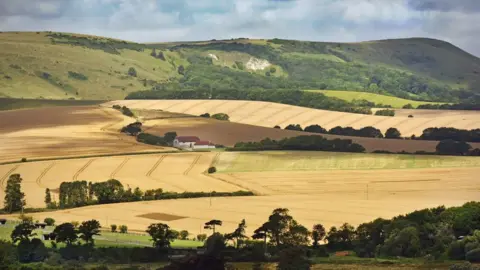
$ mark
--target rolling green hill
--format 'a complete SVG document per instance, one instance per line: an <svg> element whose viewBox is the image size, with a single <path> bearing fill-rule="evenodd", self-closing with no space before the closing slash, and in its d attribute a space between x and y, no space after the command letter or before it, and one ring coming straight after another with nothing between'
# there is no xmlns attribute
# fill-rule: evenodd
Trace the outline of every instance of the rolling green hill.
<svg viewBox="0 0 480 270"><path fill-rule="evenodd" d="M418 38L351 43L331 43L278 40L258 40L242 39L213 41L141 44L106 38L73 34L45 32L0 32L0 97L24 98L71 99L121 99L133 92L145 90L234 89L323 89L360 91L422 101L455 102L464 101L480 93L480 59L467 53L448 43L436 40Z"/></svg>

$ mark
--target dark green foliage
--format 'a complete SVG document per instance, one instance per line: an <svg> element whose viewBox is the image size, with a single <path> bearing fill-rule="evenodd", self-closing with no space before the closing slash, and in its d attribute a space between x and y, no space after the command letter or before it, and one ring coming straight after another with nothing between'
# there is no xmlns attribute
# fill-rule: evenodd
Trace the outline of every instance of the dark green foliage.
<svg viewBox="0 0 480 270"><path fill-rule="evenodd" d="M354 243L354 249L356 253L359 257L374 257L378 246L382 245L385 240L385 228L389 223L388 221L380 218L368 223L364 223L358 226L356 230L356 235L357 239Z"/></svg>
<svg viewBox="0 0 480 270"><path fill-rule="evenodd" d="M72 94L73 94L77 92L75 88L72 86L66 83L61 82L60 79L55 76L54 76L47 72L40 71L36 71L35 74L38 77L46 81L52 85L56 87L64 90Z"/></svg>
<svg viewBox="0 0 480 270"><path fill-rule="evenodd" d="M213 232L214 235L215 233L216 226L222 226L222 222L221 220L217 220L213 219L214 220L211 220L205 223L204 228L207 229L211 229Z"/></svg>
<svg viewBox="0 0 480 270"><path fill-rule="evenodd" d="M386 131L385 136L385 138L390 139L396 139L401 138L401 134L399 130L398 132L398 129L394 128L390 128Z"/></svg>
<svg viewBox="0 0 480 270"><path fill-rule="evenodd" d="M88 246L88 244L93 245L94 241L93 236L98 235L100 235L100 227L101 229L100 223L96 220L90 220L88 221L84 221L78 228L78 233L80 234L80 238L86 242Z"/></svg>
<svg viewBox="0 0 480 270"><path fill-rule="evenodd" d="M347 223L344 223L340 228L332 227L326 237L327 242L328 240L327 247L331 250L351 250L353 247L353 243L355 236L355 231L354 227Z"/></svg>
<svg viewBox="0 0 480 270"><path fill-rule="evenodd" d="M328 131L328 134L338 135L349 136L368 137L377 138L383 138L383 135L380 130L377 129L371 126L362 128L358 130L355 129L351 127L347 127L343 128L343 127L338 126L333 128Z"/></svg>
<svg viewBox="0 0 480 270"><path fill-rule="evenodd" d="M132 77L137 77L137 72L135 68L134 67L130 67L128 70L128 75Z"/></svg>
<svg viewBox="0 0 480 270"><path fill-rule="evenodd" d="M177 70L177 72L181 75L185 75L185 69L183 65L180 65Z"/></svg>
<svg viewBox="0 0 480 270"><path fill-rule="evenodd" d="M44 223L48 226L53 226L55 224L55 220L52 218L47 217L47 218L44 219Z"/></svg>
<svg viewBox="0 0 480 270"><path fill-rule="evenodd" d="M172 144L173 146L173 142L177 136L177 133L175 132L167 132L166 134L165 132L163 139L164 137L164 139L167 143L167 144L171 146Z"/></svg>
<svg viewBox="0 0 480 270"><path fill-rule="evenodd" d="M52 204L52 202L50 190L48 187L45 192L45 201L44 199L47 208L51 208L50 207Z"/></svg>
<svg viewBox="0 0 480 270"><path fill-rule="evenodd" d="M166 250L170 248L170 243L175 239L176 239L173 234L171 229L170 228L167 224L159 223L155 224L151 224L146 231L151 237L153 242L153 246L158 249L161 250Z"/></svg>
<svg viewBox="0 0 480 270"><path fill-rule="evenodd" d="M240 142L235 144L234 148L228 148L232 151L240 151L285 150L298 150L321 151L348 152L365 152L365 148L358 144L352 142L352 140L346 139L337 139L329 140L317 135L309 135L305 136L300 136L282 139L283 140L278 141L267 138L259 142Z"/></svg>
<svg viewBox="0 0 480 270"><path fill-rule="evenodd" d="M120 233L124 233L124 234L128 232L128 227L125 225L120 225L119 229Z"/></svg>
<svg viewBox="0 0 480 270"><path fill-rule="evenodd" d="M473 249L466 253L466 260L473 263L479 263L480 261L480 246L479 248Z"/></svg>
<svg viewBox="0 0 480 270"><path fill-rule="evenodd" d="M25 199L25 194L21 190L21 183L23 179L21 178L20 174L14 174L9 176L5 189L4 206L4 210L9 213L15 212L16 211L20 211L24 207L26 203Z"/></svg>
<svg viewBox="0 0 480 270"><path fill-rule="evenodd" d="M324 226L321 224L316 224L313 226L312 233L313 247L318 248L319 246L319 242L323 240L325 238L326 234L326 232Z"/></svg>
<svg viewBox="0 0 480 270"><path fill-rule="evenodd" d="M88 80L88 77L80 73L75 72L71 71L68 71L68 77L73 79L85 81Z"/></svg>
<svg viewBox="0 0 480 270"><path fill-rule="evenodd" d="M375 115L384 116L395 116L395 112L394 110L386 109L382 109L384 110L379 110L375 112Z"/></svg>
<svg viewBox="0 0 480 270"><path fill-rule="evenodd" d="M122 128L121 131L122 133L126 133L132 136L135 136L142 132L141 126L142 128L142 123L138 122L134 122Z"/></svg>
<svg viewBox="0 0 480 270"><path fill-rule="evenodd" d="M0 269L9 269L5 267L7 267L11 265L14 265L18 260L17 250L16 250L14 245L12 245L12 243L4 241L5 240L0 240Z"/></svg>
<svg viewBox="0 0 480 270"><path fill-rule="evenodd" d="M21 158L21 162L27 162L27 158Z"/></svg>
<svg viewBox="0 0 480 270"><path fill-rule="evenodd" d="M285 129L288 130L303 131L302 127L298 124L290 124L286 126Z"/></svg>
<svg viewBox="0 0 480 270"><path fill-rule="evenodd" d="M282 250L279 255L279 261L277 267L278 270L307 270L311 269L312 262L308 259L306 255L306 250L302 247L294 246Z"/></svg>
<svg viewBox="0 0 480 270"><path fill-rule="evenodd" d="M247 226L246 223L245 219L242 219L242 220L238 225L236 229L231 233L225 234L225 239L228 240L234 240L235 246L238 249L240 246L240 242L249 237L245 234L245 230Z"/></svg>
<svg viewBox="0 0 480 270"><path fill-rule="evenodd" d="M224 121L229 121L229 116L227 114L223 113L218 113L211 115L211 118Z"/></svg>
<svg viewBox="0 0 480 270"><path fill-rule="evenodd" d="M407 104L402 107L404 109L414 109L413 105L411 104Z"/></svg>
<svg viewBox="0 0 480 270"><path fill-rule="evenodd" d="M110 225L111 229L111 232L114 232L112 233L117 232L117 225L113 224Z"/></svg>
<svg viewBox="0 0 480 270"><path fill-rule="evenodd" d="M226 240L224 236L222 234L214 232L211 236L208 237L205 243L206 251L205 253L210 256L217 257L219 257L221 253L226 247Z"/></svg>
<svg viewBox="0 0 480 270"><path fill-rule="evenodd" d="M128 107L124 106L119 109L122 113L123 114L130 117L134 117L134 114L133 113ZM116 109L120 107L117 105L118 107L115 107L116 105L113 105L114 107L112 107Z"/></svg>
<svg viewBox="0 0 480 270"><path fill-rule="evenodd" d="M22 240L17 246L18 257L19 261L23 263L40 262L44 260L48 256L48 251L44 244L40 239L35 238L31 240Z"/></svg>
<svg viewBox="0 0 480 270"><path fill-rule="evenodd" d="M152 145L163 146L168 146L168 144L164 137L162 137L154 135L147 133L140 133L139 135L138 133L136 140L139 142Z"/></svg>
<svg viewBox="0 0 480 270"><path fill-rule="evenodd" d="M164 53L161 51L159 51L157 55L157 58L162 59L160 60L166 61L166 59Z"/></svg>
<svg viewBox="0 0 480 270"><path fill-rule="evenodd" d="M271 89L262 89L249 86L249 83L245 82L246 85L239 84L232 88L218 88L204 87L200 81L187 88L178 88L170 89L164 86L158 86L152 91L143 91L131 93L125 99L217 99L267 101L313 108L367 114L371 114L370 108L366 108L356 107L352 104L340 99L326 96L320 93L315 93L297 90L286 90L284 86ZM226 77L221 73L214 81L220 81ZM232 76L236 76L244 73L235 72ZM195 78L201 77L204 75L199 73ZM196 90L189 90L192 86ZM262 75L261 78L267 78ZM186 75L188 77L188 70Z"/></svg>
<svg viewBox="0 0 480 270"><path fill-rule="evenodd" d="M327 133L327 130L322 127L318 125L309 125L311 126L307 126L304 130L305 132L318 133Z"/></svg>
<svg viewBox="0 0 480 270"><path fill-rule="evenodd" d="M196 238L198 239L196 240L203 242L207 239L207 235L205 234L198 234Z"/></svg>
<svg viewBox="0 0 480 270"><path fill-rule="evenodd" d="M472 99L471 103L448 104L440 104L442 105L434 104L422 104L417 107L417 109L427 109L448 110L473 110L477 111L480 110L480 102L477 100L473 101ZM477 99L479 99L478 96Z"/></svg>
<svg viewBox="0 0 480 270"><path fill-rule="evenodd" d="M209 167L208 169L208 173L211 174L215 173L216 171L216 167Z"/></svg>
<svg viewBox="0 0 480 270"><path fill-rule="evenodd" d="M111 179L105 182L100 182L94 183L92 187L94 195L97 199L99 204L106 204L120 201L124 195L124 188L122 184L117 179Z"/></svg>
<svg viewBox="0 0 480 270"><path fill-rule="evenodd" d="M153 57L156 58L157 56L156 50L157 49L153 48L151 53L149 54Z"/></svg>
<svg viewBox="0 0 480 270"><path fill-rule="evenodd" d="M11 233L11 238L13 243L16 243L20 241L29 241L29 238L36 235L36 234L32 232L36 229L35 225L30 221L24 221L17 225Z"/></svg>
<svg viewBox="0 0 480 270"><path fill-rule="evenodd" d="M391 256L414 257L419 256L422 250L418 230L414 227L407 227L399 231L392 232L388 238L386 239L384 244L379 251L381 255Z"/></svg>
<svg viewBox="0 0 480 270"><path fill-rule="evenodd" d="M436 147L436 151L438 154L453 155L464 155L468 154L468 153L471 148L471 146L467 143L462 141L460 142L449 139L445 140L440 141Z"/></svg>
<svg viewBox="0 0 480 270"><path fill-rule="evenodd" d="M77 231L75 227L72 223L63 223L55 227L53 232L55 236L55 241L58 243L65 243L68 245L66 246L74 244L77 241L78 237L77 235Z"/></svg>
<svg viewBox="0 0 480 270"><path fill-rule="evenodd" d="M61 182L59 190L59 208L67 208L84 206L89 203L89 188L86 181L77 181L73 182Z"/></svg>
<svg viewBox="0 0 480 270"><path fill-rule="evenodd" d="M198 270L202 269L215 270L223 270L227 269L225 265L225 261L221 258L209 255L200 255L194 254L196 255L187 255L186 257L179 260L178 261L174 260L168 265L160 269L163 270L194 270L198 269Z"/></svg>
<svg viewBox="0 0 480 270"><path fill-rule="evenodd" d="M438 128L434 127L435 128L429 128L425 129L419 139L426 140L435 140L439 141L444 140L450 140L470 142L480 142L480 129L466 130L453 128L443 127Z"/></svg>
<svg viewBox="0 0 480 270"><path fill-rule="evenodd" d="M201 114L200 117L209 118L210 118L210 114L208 113L203 113L205 114Z"/></svg>

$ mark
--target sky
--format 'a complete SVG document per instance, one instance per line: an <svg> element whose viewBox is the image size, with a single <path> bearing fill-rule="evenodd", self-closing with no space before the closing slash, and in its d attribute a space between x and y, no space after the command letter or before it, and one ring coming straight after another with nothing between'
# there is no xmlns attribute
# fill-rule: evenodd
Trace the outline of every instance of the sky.
<svg viewBox="0 0 480 270"><path fill-rule="evenodd" d="M58 31L98 35L139 42L184 41L238 38L279 38L318 41L352 42L391 38L426 37L445 40L475 55L480 57L480 0L0 0L0 31Z"/></svg>

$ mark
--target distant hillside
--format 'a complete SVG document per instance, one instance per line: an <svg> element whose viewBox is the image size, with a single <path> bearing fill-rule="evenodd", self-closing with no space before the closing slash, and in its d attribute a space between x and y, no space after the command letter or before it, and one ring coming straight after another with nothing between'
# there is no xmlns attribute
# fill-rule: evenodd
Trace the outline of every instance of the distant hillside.
<svg viewBox="0 0 480 270"><path fill-rule="evenodd" d="M361 91L394 96L407 99L424 101L455 102L464 101L480 93L480 59L446 42L419 38L350 43L330 43L295 41L275 39L271 40L257 40L241 39L218 41L186 42L141 44L106 38L80 35L45 32L31 33L10 33L0 33L0 97L28 98L85 99L122 99L130 93L143 90L228 89L321 89Z"/></svg>

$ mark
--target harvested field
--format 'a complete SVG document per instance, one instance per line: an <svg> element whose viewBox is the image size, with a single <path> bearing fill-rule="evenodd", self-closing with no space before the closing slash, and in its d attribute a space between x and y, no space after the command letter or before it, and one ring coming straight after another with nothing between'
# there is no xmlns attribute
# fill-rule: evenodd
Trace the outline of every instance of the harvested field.
<svg viewBox="0 0 480 270"><path fill-rule="evenodd" d="M217 229L222 232L232 231L241 219L246 218L249 234L264 222L273 209L280 207L289 208L296 219L307 227L319 222L327 227L348 222L354 225L380 217L387 218L417 209L441 205L454 206L478 199L480 164L479 158L394 155L299 152L278 152L219 153L182 153L159 155L132 156L126 163L124 157L97 158L78 175L79 179L105 180L112 172L116 172L115 177L125 183L143 188L163 187L166 191L175 186L180 190L187 185L195 189L226 191L244 189L253 191L262 196L249 197L205 198L140 202L92 206L48 213L31 214L37 219L52 217L59 222L75 220L79 221L94 218L105 224L125 224L132 230L143 230L156 221L151 217L160 218L176 230L186 229L195 234L205 232L202 225L213 218L222 220L224 225ZM0 177L13 170L22 174L28 203L43 204L43 187L58 185L57 169L67 166L62 177L71 177L88 163L89 159L58 161L49 169L52 162L42 162L0 166ZM210 175L201 174L211 164L217 167L217 173ZM186 218L167 220L170 215ZM35 180L47 169L40 182Z"/></svg>
<svg viewBox="0 0 480 270"><path fill-rule="evenodd" d="M414 111L414 118L407 118L410 113L401 111L397 117L392 117L356 114L314 109L275 103L255 101L221 100L121 100L105 103L106 107L114 104L125 105L130 108L137 109L159 109L179 113L198 115L205 113L227 113L230 117L230 121L247 124L268 127L279 126L284 127L289 124L299 124L303 127L314 124L318 124L328 129L338 126L351 126L355 128L361 128L367 126L373 126L384 132L391 127L396 127L405 136L420 135L424 129L431 127L448 127L473 129L480 128L480 112L447 111L431 110ZM424 117L428 114L435 114L442 117Z"/></svg>
<svg viewBox="0 0 480 270"><path fill-rule="evenodd" d="M142 218L146 218L155 220L166 221L172 221L182 219L186 217L184 217L179 216L166 214L164 213L146 213L148 214L139 215L138 217Z"/></svg>
<svg viewBox="0 0 480 270"><path fill-rule="evenodd" d="M126 117L116 110L94 106L80 106L78 107L58 107L5 111L0 111L0 158L0 162L9 161L17 161L23 158L32 159L39 158L88 155L154 151L170 151L174 149L144 145L136 142L134 138L123 135L118 132L121 127L135 120Z"/></svg>
<svg viewBox="0 0 480 270"><path fill-rule="evenodd" d="M269 138L279 140L288 137L292 137L302 135L320 135L329 139L338 138L349 139L364 146L368 152L372 152L376 150L386 150L392 152L399 152L404 151L412 153L418 151L434 152L438 142L432 141L408 140L397 140L354 137L319 134L287 130L276 129L264 127L217 120L198 117L187 117L183 116L180 118L169 118L149 120L145 122L143 127L146 132L161 136L167 132L172 131L176 131L178 135L183 136L193 135L205 140L211 141L216 144L221 144L227 146L232 146L238 142L243 141L259 141L268 137ZM480 148L480 143L471 143L472 146Z"/></svg>
<svg viewBox="0 0 480 270"><path fill-rule="evenodd" d="M139 187L143 190L161 188L166 191L177 192L191 191L195 192L206 191L204 192L219 191L231 192L241 190L242 188L202 174L214 160L216 153L204 152L206 153L187 153L139 155L75 159L50 161L45 161L0 165L0 182L1 186L0 197L4 198L4 189L9 175L18 173L23 177L22 187L26 195L27 207L44 207L44 197L46 187L55 190L60 186L61 182L68 181L83 180L95 182L99 182L114 178L120 180L125 187ZM58 194L54 193L54 197L58 198Z"/></svg>

